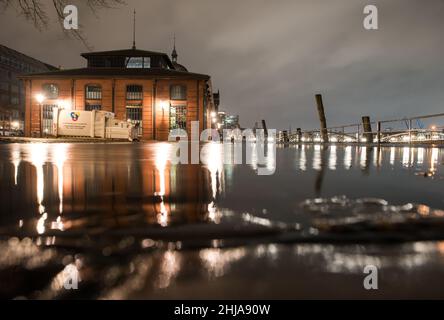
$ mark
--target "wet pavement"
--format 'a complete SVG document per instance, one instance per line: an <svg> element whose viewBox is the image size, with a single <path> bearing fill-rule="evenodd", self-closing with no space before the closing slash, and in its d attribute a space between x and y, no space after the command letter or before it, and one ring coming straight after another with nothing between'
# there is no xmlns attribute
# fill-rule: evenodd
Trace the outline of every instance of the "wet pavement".
<svg viewBox="0 0 444 320"><path fill-rule="evenodd" d="M171 165L173 146L167 143L118 143L114 144L30 143L31 144L0 144L0 253L1 298L100 298L104 299L155 298L444 298L444 290L439 286L444 274L444 206L442 173L444 149L432 147L383 147L302 145L270 147L263 163L254 158L247 164L226 164L233 156L233 148L214 143L205 145L201 158L206 165ZM367 264L377 266L379 275L379 289L370 291L363 289L364 268ZM68 290L63 286L66 270L77 270L80 281L77 290ZM273 175L257 175L262 166L276 171Z"/></svg>

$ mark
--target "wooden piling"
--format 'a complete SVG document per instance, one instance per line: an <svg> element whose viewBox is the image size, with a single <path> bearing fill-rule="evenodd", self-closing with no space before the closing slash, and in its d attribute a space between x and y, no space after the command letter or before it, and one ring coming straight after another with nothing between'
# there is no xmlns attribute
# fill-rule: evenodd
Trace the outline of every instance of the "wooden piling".
<svg viewBox="0 0 444 320"><path fill-rule="evenodd" d="M381 142L381 121L378 121L377 124L377 143L380 144Z"/></svg>
<svg viewBox="0 0 444 320"><path fill-rule="evenodd" d="M363 131L363 135L366 140L367 143L372 143L373 141L373 136L371 124L369 116L364 116L362 117Z"/></svg>
<svg viewBox="0 0 444 320"><path fill-rule="evenodd" d="M316 94L316 96L317 108L320 122L320 126L321 138L324 143L328 143L328 138L327 125L324 108L323 102L321 94Z"/></svg>
<svg viewBox="0 0 444 320"><path fill-rule="evenodd" d="M267 139L268 135L268 132L265 120L262 120L262 126L264 131L264 135Z"/></svg>

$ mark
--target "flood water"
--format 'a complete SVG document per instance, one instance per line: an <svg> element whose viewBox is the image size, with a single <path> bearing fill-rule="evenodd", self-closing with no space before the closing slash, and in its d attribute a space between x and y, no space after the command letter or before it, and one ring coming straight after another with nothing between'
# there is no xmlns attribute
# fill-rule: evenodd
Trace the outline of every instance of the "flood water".
<svg viewBox="0 0 444 320"><path fill-rule="evenodd" d="M7 284L0 289L0 297L53 298L270 298L356 297L375 298L444 297L444 291L439 284L444 276L444 228L443 149L436 147L386 147L301 145L269 147L264 164L249 158L249 164L227 164L233 157L233 150L220 144L206 144L201 155L202 165L170 164L173 148L169 143L57 144L0 144L0 253L0 281ZM380 290L369 292L362 287L363 269L368 264L378 266L381 277ZM68 265L79 269L81 281L78 290L64 290L59 278ZM275 172L270 175L257 175L261 166Z"/></svg>

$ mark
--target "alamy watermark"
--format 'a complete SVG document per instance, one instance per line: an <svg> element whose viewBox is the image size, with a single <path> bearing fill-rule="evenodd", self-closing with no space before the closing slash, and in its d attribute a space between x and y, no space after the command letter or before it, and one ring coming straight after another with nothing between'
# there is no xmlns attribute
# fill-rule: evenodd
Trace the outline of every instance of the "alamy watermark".
<svg viewBox="0 0 444 320"><path fill-rule="evenodd" d="M245 163L257 166L257 175L271 175L275 172L276 142L276 129L270 129L266 130L260 129L253 130L251 129L224 129L222 134L216 129L205 129L199 135L199 121L191 121L191 137L189 138L186 130L182 129L174 129L170 131L168 140L172 142L177 142L173 146L173 150L170 160L172 164L200 164L209 165L214 159L210 154L220 151L213 150L213 144L206 144L200 147L200 142L207 142L220 143L224 151L229 149L231 157L222 156L218 161L222 164L243 164L243 150L245 150Z"/></svg>
<svg viewBox="0 0 444 320"><path fill-rule="evenodd" d="M70 30L73 29L77 30L79 28L78 21L78 10L77 6L73 5L66 5L63 10L64 16L63 25L66 30Z"/></svg>
<svg viewBox="0 0 444 320"><path fill-rule="evenodd" d="M363 273L368 275L364 277L363 285L366 290L377 290L378 288L378 269L376 266L372 265L366 265L364 268Z"/></svg>
<svg viewBox="0 0 444 320"><path fill-rule="evenodd" d="M363 21L363 25L366 30L377 30L379 29L378 20L378 8L374 5L366 5L364 8L363 13L366 14L366 15Z"/></svg>

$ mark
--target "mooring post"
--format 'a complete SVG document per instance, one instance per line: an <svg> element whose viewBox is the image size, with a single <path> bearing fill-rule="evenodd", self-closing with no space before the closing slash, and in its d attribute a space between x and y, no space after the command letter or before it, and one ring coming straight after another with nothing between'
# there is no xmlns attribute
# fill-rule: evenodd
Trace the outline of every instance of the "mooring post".
<svg viewBox="0 0 444 320"><path fill-rule="evenodd" d="M265 139L266 138L268 138L268 132L265 120L262 120L262 125L264 132Z"/></svg>
<svg viewBox="0 0 444 320"><path fill-rule="evenodd" d="M370 117L368 116L364 116L362 117L363 129L363 135L366 139L367 144L368 143L372 143L373 141L373 135L371 126Z"/></svg>
<svg viewBox="0 0 444 320"><path fill-rule="evenodd" d="M321 131L320 129L321 137L321 138L324 143L328 143L328 138L327 125L324 108L323 102L321 94L316 94L316 97L317 107L320 123Z"/></svg>
<svg viewBox="0 0 444 320"><path fill-rule="evenodd" d="M380 144L381 142L381 121L378 121L377 124L377 143Z"/></svg>

